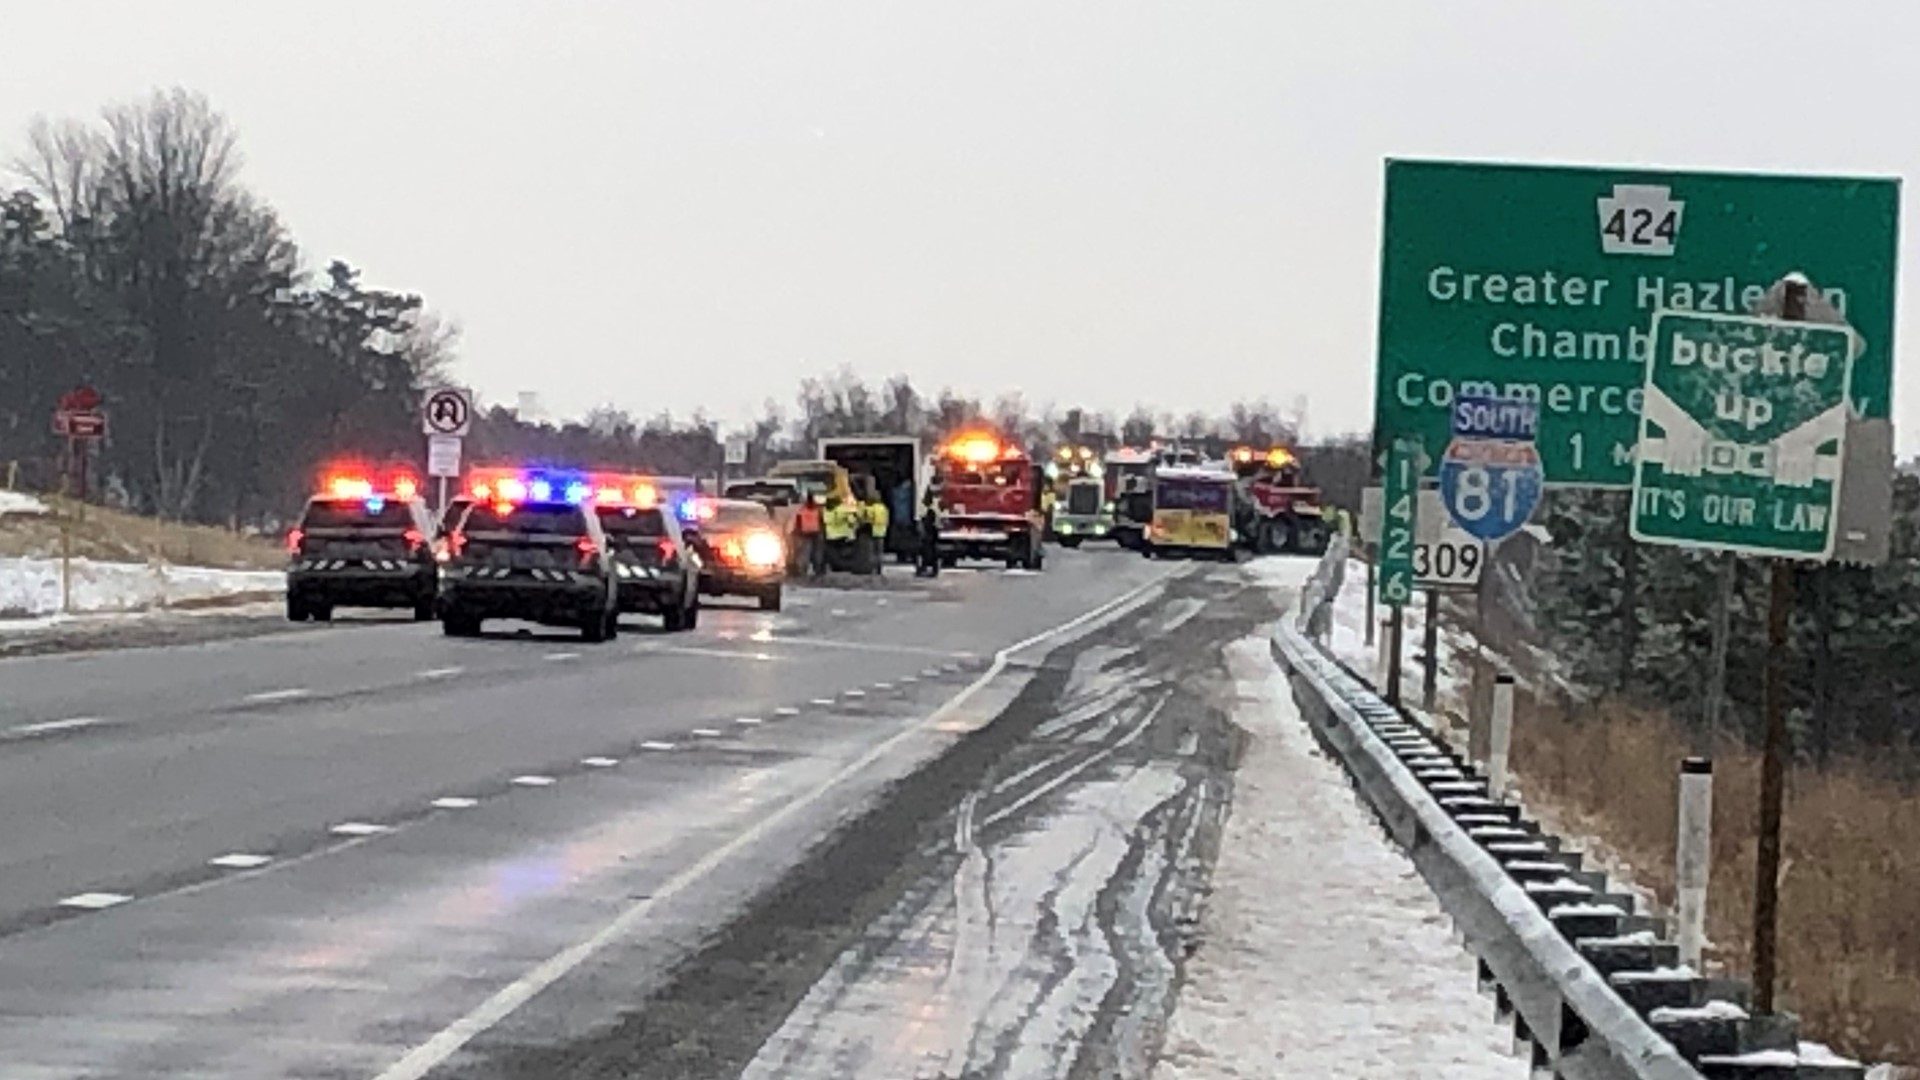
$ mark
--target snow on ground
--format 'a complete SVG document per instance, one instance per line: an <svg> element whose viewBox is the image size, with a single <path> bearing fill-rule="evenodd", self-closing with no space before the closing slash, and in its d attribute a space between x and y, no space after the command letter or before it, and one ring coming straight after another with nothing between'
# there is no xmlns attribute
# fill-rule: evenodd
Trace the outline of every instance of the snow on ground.
<svg viewBox="0 0 1920 1080"><path fill-rule="evenodd" d="M1155 1080L1372 1080L1401 1077L1429 1080L1485 1080L1526 1076L1526 1062L1510 1055L1511 1032L1492 1020L1492 1004L1477 993L1474 962L1452 939L1449 920L1410 862L1383 837L1338 765L1321 755L1262 636L1233 645L1227 657L1239 691L1234 718L1250 735L1213 880L1202 946L1191 962L1165 1042Z"/></svg>
<svg viewBox="0 0 1920 1080"><path fill-rule="evenodd" d="M175 566L160 564L99 562L77 558L72 561L72 611L88 614L153 610L185 602L201 602L228 596L276 592L284 588L284 574L278 571L240 571ZM3 619L29 619L55 615L61 611L62 589L59 559L0 558L0 628L7 626Z"/></svg>
<svg viewBox="0 0 1920 1080"><path fill-rule="evenodd" d="M1347 559L1340 593L1334 602L1329 645L1332 654L1366 680L1373 680L1379 653L1377 630L1375 645L1367 645L1367 565L1359 559ZM1439 701L1464 700L1472 675L1467 661L1479 648L1474 638L1460 629L1442 624L1438 638L1439 667L1436 685ZM1403 677L1410 692L1406 700L1417 702L1423 674L1418 659L1423 643L1425 620L1424 599L1405 606L1403 624ZM1293 588L1305 577L1297 560L1264 559L1249 565L1255 577L1277 588ZM1375 621L1388 615L1390 610L1383 606L1375 608ZM1289 619L1298 610L1297 605L1289 608Z"/></svg>
<svg viewBox="0 0 1920 1080"><path fill-rule="evenodd" d="M11 515L33 516L44 515L50 512L49 507L38 499L25 493L8 490L0 490L0 517Z"/></svg>

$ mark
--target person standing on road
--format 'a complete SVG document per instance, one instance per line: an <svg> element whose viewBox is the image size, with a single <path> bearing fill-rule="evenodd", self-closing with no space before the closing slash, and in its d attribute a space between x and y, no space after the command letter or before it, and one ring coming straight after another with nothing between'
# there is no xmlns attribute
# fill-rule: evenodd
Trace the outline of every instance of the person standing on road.
<svg viewBox="0 0 1920 1080"><path fill-rule="evenodd" d="M794 518L794 527L796 544L797 570L809 577L819 577L823 570L824 559L823 538L823 517L817 496L808 494L799 506Z"/></svg>
<svg viewBox="0 0 1920 1080"><path fill-rule="evenodd" d="M826 564L832 569L853 570L857 557L858 534L863 516L856 504L844 501L837 495L829 498L823 517L823 532L827 554Z"/></svg>
<svg viewBox="0 0 1920 1080"><path fill-rule="evenodd" d="M882 573L886 540L891 521L889 510L877 491L870 493L870 501L867 508L867 518L870 524L870 534L866 553L870 563L869 573L876 576Z"/></svg>
<svg viewBox="0 0 1920 1080"><path fill-rule="evenodd" d="M925 498L918 530L919 564L916 570L917 577L937 577L939 572L939 557L938 544L939 522L937 489L930 486Z"/></svg>

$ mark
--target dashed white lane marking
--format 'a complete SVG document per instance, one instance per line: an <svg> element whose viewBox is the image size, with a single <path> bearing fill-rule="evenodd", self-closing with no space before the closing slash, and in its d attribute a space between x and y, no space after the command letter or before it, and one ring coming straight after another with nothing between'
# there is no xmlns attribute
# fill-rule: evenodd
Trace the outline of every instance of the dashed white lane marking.
<svg viewBox="0 0 1920 1080"><path fill-rule="evenodd" d="M750 660L760 662L770 662L778 659L768 652L753 652L741 650L692 646L670 646L651 643L644 643L634 647L634 653L707 657L735 660Z"/></svg>
<svg viewBox="0 0 1920 1080"><path fill-rule="evenodd" d="M810 703L815 706L830 706L836 703L833 698L813 698Z"/></svg>
<svg viewBox="0 0 1920 1080"><path fill-rule="evenodd" d="M287 688L276 690L259 692L246 695L243 700L254 703L267 703L297 699L309 695L311 691L306 688Z"/></svg>
<svg viewBox="0 0 1920 1080"><path fill-rule="evenodd" d="M670 742L658 741L646 741L641 744L641 748L650 751L672 751L676 745Z"/></svg>
<svg viewBox="0 0 1920 1080"><path fill-rule="evenodd" d="M844 691L843 696L850 698L862 698L868 695L865 690L856 688Z"/></svg>
<svg viewBox="0 0 1920 1080"><path fill-rule="evenodd" d="M437 679L453 677L462 674L466 669L461 666L449 666L421 671L418 677L425 679Z"/></svg>
<svg viewBox="0 0 1920 1080"><path fill-rule="evenodd" d="M128 902L133 898L129 895L103 892L89 892L68 897L59 901L59 906L88 910L100 910Z"/></svg>
<svg viewBox="0 0 1920 1080"><path fill-rule="evenodd" d="M209 865L229 869L251 869L263 866L272 861L271 856L243 853L232 853L209 860Z"/></svg>
<svg viewBox="0 0 1920 1080"><path fill-rule="evenodd" d="M936 666L922 669L921 676L931 678L936 677L941 674L941 668Z"/></svg>
<svg viewBox="0 0 1920 1080"><path fill-rule="evenodd" d="M478 805L478 799L466 797L448 796L433 800L429 805L438 809L468 809Z"/></svg>
<svg viewBox="0 0 1920 1080"><path fill-rule="evenodd" d="M581 764L591 768L609 768L616 767L619 763L618 759L607 757L596 756L582 759Z"/></svg>
<svg viewBox="0 0 1920 1080"><path fill-rule="evenodd" d="M835 617L847 617L851 614L847 609L841 608L835 608L831 610L830 614Z"/></svg>
<svg viewBox="0 0 1920 1080"><path fill-rule="evenodd" d="M1107 616L1174 576L1165 574L1083 614L1001 649L987 668L921 722L881 742L812 789L775 808L628 907L593 934L558 951L413 1048L375 1076L373 1080L421 1080L481 1035L493 1028L539 994L645 923L657 906L686 891L743 850L764 841L765 837L843 786L908 741L943 723L1007 668L1012 657L1024 649Z"/></svg>
<svg viewBox="0 0 1920 1080"><path fill-rule="evenodd" d="M693 736L701 738L721 738L722 732L716 729L708 728L696 728L691 733Z"/></svg>
<svg viewBox="0 0 1920 1080"><path fill-rule="evenodd" d="M553 785L556 781L553 777L541 775L524 775L511 778L510 783L518 786L541 787Z"/></svg>
<svg viewBox="0 0 1920 1080"><path fill-rule="evenodd" d="M349 822L334 826L330 831L334 834L346 836L369 836L376 835L389 831L389 826L374 823L358 822Z"/></svg>
<svg viewBox="0 0 1920 1080"><path fill-rule="evenodd" d="M562 651L550 653L546 655L545 660L554 662L571 660L579 658L581 653L573 651Z"/></svg>
<svg viewBox="0 0 1920 1080"><path fill-rule="evenodd" d="M740 717L735 720L736 724L742 726L756 726L763 723L762 719L757 717Z"/></svg>
<svg viewBox="0 0 1920 1080"><path fill-rule="evenodd" d="M918 682L919 677L914 675L908 675L900 678L899 682L904 685L910 685Z"/></svg>
<svg viewBox="0 0 1920 1080"><path fill-rule="evenodd" d="M799 716L801 710L795 707L787 706L784 706L774 709L775 715L783 717Z"/></svg>
<svg viewBox="0 0 1920 1080"><path fill-rule="evenodd" d="M39 722L16 726L9 729L10 733L21 735L38 735L82 728L99 724L104 721L94 717L75 717L66 719Z"/></svg>

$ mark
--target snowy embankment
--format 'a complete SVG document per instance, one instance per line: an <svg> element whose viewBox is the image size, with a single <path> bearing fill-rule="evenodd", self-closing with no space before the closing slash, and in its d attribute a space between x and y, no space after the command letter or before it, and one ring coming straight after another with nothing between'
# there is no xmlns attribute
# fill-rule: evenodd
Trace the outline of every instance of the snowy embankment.
<svg viewBox="0 0 1920 1080"><path fill-rule="evenodd" d="M284 589L284 575L276 571L238 571L139 563L116 563L74 558L71 565L72 612L76 614L126 613L159 610L182 604L202 604L230 597L260 596ZM0 619L37 619L62 612L62 567L59 559L0 558Z"/></svg>
<svg viewBox="0 0 1920 1080"><path fill-rule="evenodd" d="M1249 748L1236 773L1234 802L1213 876L1202 946L1189 965L1155 1076L1157 1080L1429 1078L1436 1080L1490 1080L1524 1075L1525 1065L1510 1054L1511 1033L1491 1019L1491 1004L1477 993L1474 960L1453 940L1449 921L1409 860L1384 837L1337 764L1322 755L1263 636L1233 645L1227 660L1236 680L1235 720L1249 734ZM1265 560L1256 571L1279 586L1297 586L1311 566L1294 560Z"/></svg>
<svg viewBox="0 0 1920 1080"><path fill-rule="evenodd" d="M71 613L76 614L132 613L159 610L178 605L200 605L231 597L255 597L283 590L284 575L276 571L243 571L176 566L158 562L138 563L107 562L75 557L70 564ZM0 630L36 625L63 611L62 561L53 558L0 557ZM36 517L50 513L50 508L36 497L20 492L0 490L0 516Z"/></svg>

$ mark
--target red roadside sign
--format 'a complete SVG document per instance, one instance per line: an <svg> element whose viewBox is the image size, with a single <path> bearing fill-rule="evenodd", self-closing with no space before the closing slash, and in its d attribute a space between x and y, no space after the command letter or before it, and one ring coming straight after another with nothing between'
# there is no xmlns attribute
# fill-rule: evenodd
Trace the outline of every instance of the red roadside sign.
<svg viewBox="0 0 1920 1080"><path fill-rule="evenodd" d="M56 435L79 440L96 440L104 437L107 429L107 419L104 414L90 411L73 411L62 409L55 413L53 419L53 430Z"/></svg>

